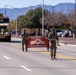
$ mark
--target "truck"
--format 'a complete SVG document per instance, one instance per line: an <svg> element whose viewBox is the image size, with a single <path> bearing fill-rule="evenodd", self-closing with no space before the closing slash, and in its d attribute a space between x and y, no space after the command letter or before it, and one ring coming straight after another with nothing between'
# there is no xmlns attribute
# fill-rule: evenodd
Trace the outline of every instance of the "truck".
<svg viewBox="0 0 76 75"><path fill-rule="evenodd" d="M5 16L1 13L0 14L0 39L4 39L9 42L11 41L11 36L10 23L9 18Z"/></svg>

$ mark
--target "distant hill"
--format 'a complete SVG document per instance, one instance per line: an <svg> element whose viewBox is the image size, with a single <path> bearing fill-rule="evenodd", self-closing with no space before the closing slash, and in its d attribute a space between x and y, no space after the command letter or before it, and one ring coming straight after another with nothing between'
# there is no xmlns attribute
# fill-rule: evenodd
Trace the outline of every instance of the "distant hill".
<svg viewBox="0 0 76 75"><path fill-rule="evenodd" d="M42 5L38 5L34 6L31 6L22 8L18 8L14 9L16 8L10 9L12 8L6 8L6 14L9 18L13 20L14 19L21 15L27 14L26 13L27 11L31 9L34 9L40 7L42 8ZM54 11L57 12L61 12L65 14L69 14L70 11L75 9L75 4L73 3L60 3L55 6L54 7ZM44 5L44 9L49 10L47 11L53 12L53 6L49 5ZM0 8L0 13L1 13L5 14L5 8ZM17 14L16 15L16 13L17 13Z"/></svg>

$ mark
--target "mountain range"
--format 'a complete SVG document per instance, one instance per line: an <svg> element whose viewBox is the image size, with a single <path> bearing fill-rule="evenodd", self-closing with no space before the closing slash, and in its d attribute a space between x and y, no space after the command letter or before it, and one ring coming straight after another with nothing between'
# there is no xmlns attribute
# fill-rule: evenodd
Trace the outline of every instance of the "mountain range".
<svg viewBox="0 0 76 75"><path fill-rule="evenodd" d="M42 5L35 5L37 6L32 6L21 8L0 8L0 13L2 13L6 15L7 16L12 20L16 19L17 17L21 15L25 15L26 13L27 12L31 9L40 8L38 7L42 8ZM53 12L53 8L54 8L54 12L60 12L65 14L69 14L69 12L72 12L70 11L75 9L75 4L73 3L60 3L54 6L50 5L44 5L44 9L49 10L47 11Z"/></svg>

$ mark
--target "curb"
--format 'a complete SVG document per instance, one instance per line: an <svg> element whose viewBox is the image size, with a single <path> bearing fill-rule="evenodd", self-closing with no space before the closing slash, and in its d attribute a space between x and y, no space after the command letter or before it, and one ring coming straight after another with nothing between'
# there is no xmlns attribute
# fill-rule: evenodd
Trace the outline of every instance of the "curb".
<svg viewBox="0 0 76 75"><path fill-rule="evenodd" d="M76 47L76 45L75 44L71 44L63 43L60 42L60 46L61 45L73 46ZM21 41L21 38L11 38L15 40Z"/></svg>
<svg viewBox="0 0 76 75"><path fill-rule="evenodd" d="M72 44L60 43L60 45L64 45L71 46L75 46L76 48L76 45Z"/></svg>

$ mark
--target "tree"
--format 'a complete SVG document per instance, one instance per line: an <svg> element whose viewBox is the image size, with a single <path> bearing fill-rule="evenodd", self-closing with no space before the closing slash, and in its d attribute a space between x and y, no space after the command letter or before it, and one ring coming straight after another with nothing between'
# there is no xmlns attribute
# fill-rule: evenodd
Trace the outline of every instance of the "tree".
<svg viewBox="0 0 76 75"><path fill-rule="evenodd" d="M38 28L40 33L40 28L42 27L42 23L40 22L40 18L42 18L42 8L35 8L37 9L32 9L28 11L25 15L19 16L17 20L18 20L18 27L21 28ZM38 34L40 34L39 32Z"/></svg>
<svg viewBox="0 0 76 75"><path fill-rule="evenodd" d="M15 21L14 20L10 20L10 26L11 30L15 30L16 26L15 28Z"/></svg>
<svg viewBox="0 0 76 75"><path fill-rule="evenodd" d="M41 25L39 21L39 18L42 17L42 13L41 15L42 11L41 8L37 8L33 10L29 10L26 14L26 15L19 16L17 20L18 20L18 25L21 29L22 27L29 28L36 28L41 27Z"/></svg>
<svg viewBox="0 0 76 75"><path fill-rule="evenodd" d="M74 28L75 24L75 10L72 10L68 16L69 22L70 23L72 28Z"/></svg>
<svg viewBox="0 0 76 75"><path fill-rule="evenodd" d="M26 16L22 15L18 17L17 21L18 25L17 23L19 29L26 27L25 24L26 22L25 17Z"/></svg>
<svg viewBox="0 0 76 75"><path fill-rule="evenodd" d="M65 14L58 12L59 13L55 13L55 26L56 24L61 26L62 27L68 27L66 26L70 24L69 23L68 16Z"/></svg>
<svg viewBox="0 0 76 75"><path fill-rule="evenodd" d="M63 14L64 13L56 12L52 13L48 12L49 13L46 13L44 21L45 25L52 26L58 26L63 25L62 28L64 25L68 25L68 19L67 15Z"/></svg>

